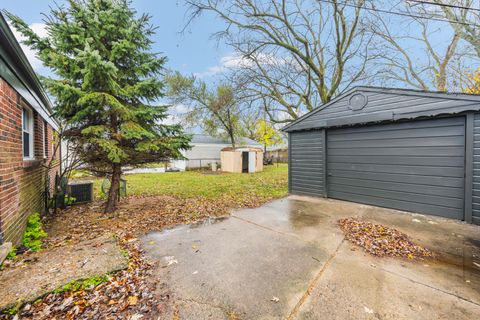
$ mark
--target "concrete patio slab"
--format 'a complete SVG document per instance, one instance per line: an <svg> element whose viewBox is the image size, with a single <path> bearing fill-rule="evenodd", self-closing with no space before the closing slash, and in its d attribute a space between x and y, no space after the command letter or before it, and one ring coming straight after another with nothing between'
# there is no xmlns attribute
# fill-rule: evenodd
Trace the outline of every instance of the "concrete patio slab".
<svg viewBox="0 0 480 320"><path fill-rule="evenodd" d="M128 268L128 259L124 256L118 243L112 236L103 236L98 238L81 242L75 245L68 245L34 253L28 257L29 261L23 265L13 268L7 268L0 273L0 311L26 302L31 302L40 297L70 282Z"/></svg>
<svg viewBox="0 0 480 320"><path fill-rule="evenodd" d="M180 228L161 234L151 234L144 239L145 249L161 262L160 278L168 283L174 290L174 296L184 303L211 306L211 308L223 310L225 314L234 313L244 316L259 318L265 315L271 315L273 319L280 318L292 308L305 289L305 280L313 277L321 262L328 258L329 252L292 236L266 230L258 231L259 227L235 218L231 218L192 228ZM274 297L279 297L279 302L270 301Z"/></svg>
<svg viewBox="0 0 480 320"><path fill-rule="evenodd" d="M182 319L388 319L470 319L480 317L480 227L455 221L340 201L292 196L269 203L261 208L235 211L231 217L209 221L191 226L183 226L147 235L142 240L142 244L150 258L160 261L156 274L160 282L161 291L167 290L169 295L161 309L168 311L164 319L171 319L174 315ZM414 262L400 259L372 257L345 241L342 233L336 225L338 219L353 216L397 228L411 236L415 241L435 252L436 260Z"/></svg>
<svg viewBox="0 0 480 320"><path fill-rule="evenodd" d="M480 305L471 298L479 295L474 293L458 295L451 291L437 286L438 277L434 274L429 277L421 277L417 276L412 279L409 274L403 272L409 270L409 265L398 263L394 265L389 261L385 263L377 258L366 256L361 252L357 251L352 252L347 244L341 249L314 289L310 297L302 307L298 315L298 319L477 319L480 314Z"/></svg>

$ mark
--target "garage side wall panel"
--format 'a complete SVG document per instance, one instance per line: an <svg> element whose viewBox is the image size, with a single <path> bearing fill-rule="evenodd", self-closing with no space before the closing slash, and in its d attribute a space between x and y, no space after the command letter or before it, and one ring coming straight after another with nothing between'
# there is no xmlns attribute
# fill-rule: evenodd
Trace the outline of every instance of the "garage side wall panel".
<svg viewBox="0 0 480 320"><path fill-rule="evenodd" d="M475 113L474 118L474 125L473 148L473 183L472 194L473 192L472 201L472 222L480 225L480 113Z"/></svg>
<svg viewBox="0 0 480 320"><path fill-rule="evenodd" d="M289 150L290 154L289 165L289 189L290 193L295 194L320 197L325 195L325 173L324 168L325 134L323 130L315 130L311 131L307 131L293 132L289 133Z"/></svg>

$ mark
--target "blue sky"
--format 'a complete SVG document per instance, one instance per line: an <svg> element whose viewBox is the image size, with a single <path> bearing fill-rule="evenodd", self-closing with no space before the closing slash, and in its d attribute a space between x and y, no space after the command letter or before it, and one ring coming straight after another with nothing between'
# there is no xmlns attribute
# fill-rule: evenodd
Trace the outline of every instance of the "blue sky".
<svg viewBox="0 0 480 320"><path fill-rule="evenodd" d="M139 13L149 13L152 17L151 23L158 27L154 40L154 51L163 53L168 59L166 67L172 70L177 70L185 74L194 74L203 78L208 82L215 81L225 68L238 66L241 59L234 53L232 49L212 38L212 34L225 28L225 24L213 15L204 15L194 21L185 32L181 32L188 18L185 0L133 0L131 5ZM411 54L417 69L422 69L424 64L429 58L425 51L425 46L417 41L405 40L405 37L418 37L420 30L417 24L402 16L392 15L385 16L389 21L389 32L404 37L400 41L405 50ZM42 14L50 11L49 6L54 4L54 0L0 0L0 9L5 9L23 18L40 35L45 32L42 21ZM440 22L431 22L429 31L433 46L442 56L448 44L447 40L453 33L448 23ZM403 4L402 0L377 0L377 4L383 9L398 12L403 9L397 4ZM49 73L35 57L34 52L24 46L24 50L36 71L41 74L48 75ZM178 116L187 110L187 106L177 105L170 111L172 115L168 121L176 122ZM467 60L463 62L472 70L478 65L478 60ZM405 88L407 84L393 81L384 85ZM391 58L396 59L403 59L397 52L390 52ZM363 84L382 85L375 76L371 83L360 83ZM55 0L60 4L65 3L65 0ZM191 130L198 131L198 127Z"/></svg>
<svg viewBox="0 0 480 320"><path fill-rule="evenodd" d="M237 58L230 48L212 38L212 34L223 29L226 25L213 15L205 15L195 20L186 32L180 33L187 21L187 9L185 5L185 0L132 0L132 6L140 13L146 12L152 15L152 23L158 27L154 40L154 50L163 53L168 57L167 68L180 71L186 74L194 74L202 76L208 76L219 74L222 70L222 66L235 64ZM42 33L42 13L49 13L49 5L54 5L54 0L0 0L0 8L5 9L21 17L31 25L35 31ZM434 46L445 47L445 35L451 33L450 27L444 23L438 23L438 29L431 36ZM400 31L412 35L418 34L418 26L402 23L392 23L390 32ZM33 52L24 48L35 70L43 75L46 71L39 61L35 61ZM414 57L421 59L425 57L424 51L412 43L413 47L406 45L407 50L415 53ZM384 9L394 8L393 12L401 10L396 4L392 6L393 2L378 0L378 5ZM406 18L388 15L389 18L399 22ZM65 3L65 0L55 0L60 4Z"/></svg>
<svg viewBox="0 0 480 320"><path fill-rule="evenodd" d="M167 67L186 73L194 73L204 75L212 74L219 70L222 59L231 54L228 48L211 38L211 34L222 29L223 23L211 16L204 16L194 22L192 26L184 33L180 33L186 21L186 8L183 0L134 0L131 5L140 13L146 12L152 15L152 23L158 27L155 37L154 50L162 53L168 57ZM19 16L30 24L35 26L34 30L42 30L42 13L49 12L49 6L53 4L54 0L0 0L0 7L9 11ZM37 72L43 73L47 70L42 69L38 61L33 61L33 65ZM33 52L27 52L28 57L32 58ZM66 1L56 0L60 4Z"/></svg>
<svg viewBox="0 0 480 320"><path fill-rule="evenodd" d="M224 66L231 66L238 62L238 57L224 44L212 38L212 34L223 29L226 25L213 15L204 15L194 21L184 33L180 33L187 20L187 9L185 5L185 0L132 0L132 7L140 13L146 12L152 15L152 23L158 27L157 33L154 37L154 50L162 53L168 57L167 68L180 71L186 74L194 74L205 77L220 74ZM42 13L49 13L49 5L54 5L54 0L0 0L0 8L5 9L19 16L29 23L37 33L42 33ZM390 15L386 16L394 22L390 26L393 33L397 31L418 36L418 26L400 22L406 18ZM438 23L436 32L430 35L434 47L446 47L445 36L451 33L451 28L446 23ZM421 60L425 60L425 53L423 48L417 47L418 43L406 44L406 50L416 53L412 56ZM41 67L41 63L34 58L34 52L24 48L35 70L41 74L45 74L47 70ZM393 7L392 11L399 11L398 6L388 1L378 0L378 4L384 9ZM65 3L65 0L55 0L60 4Z"/></svg>

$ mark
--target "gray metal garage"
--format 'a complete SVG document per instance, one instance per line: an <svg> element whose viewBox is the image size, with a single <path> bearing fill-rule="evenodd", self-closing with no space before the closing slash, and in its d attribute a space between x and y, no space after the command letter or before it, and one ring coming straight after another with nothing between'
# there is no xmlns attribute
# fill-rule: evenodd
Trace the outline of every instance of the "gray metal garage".
<svg viewBox="0 0 480 320"><path fill-rule="evenodd" d="M289 135L289 189L292 194L326 197L452 218L480 224L480 112L480 95L451 94L410 90L366 87L355 87L326 104L300 118L283 129Z"/></svg>

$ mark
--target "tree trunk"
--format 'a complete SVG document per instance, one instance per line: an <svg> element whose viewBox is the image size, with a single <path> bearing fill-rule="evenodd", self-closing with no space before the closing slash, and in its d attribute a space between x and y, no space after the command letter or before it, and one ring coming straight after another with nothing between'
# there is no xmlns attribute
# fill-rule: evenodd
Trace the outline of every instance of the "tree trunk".
<svg viewBox="0 0 480 320"><path fill-rule="evenodd" d="M118 203L120 196L120 187L121 169L121 165L119 164L114 164L113 166L111 184L108 196L108 199L105 208L104 212L106 213L110 213L114 212L117 208Z"/></svg>
<svg viewBox="0 0 480 320"><path fill-rule="evenodd" d="M232 132L229 133L231 143L233 148L235 149L235 141L234 136Z"/></svg>

